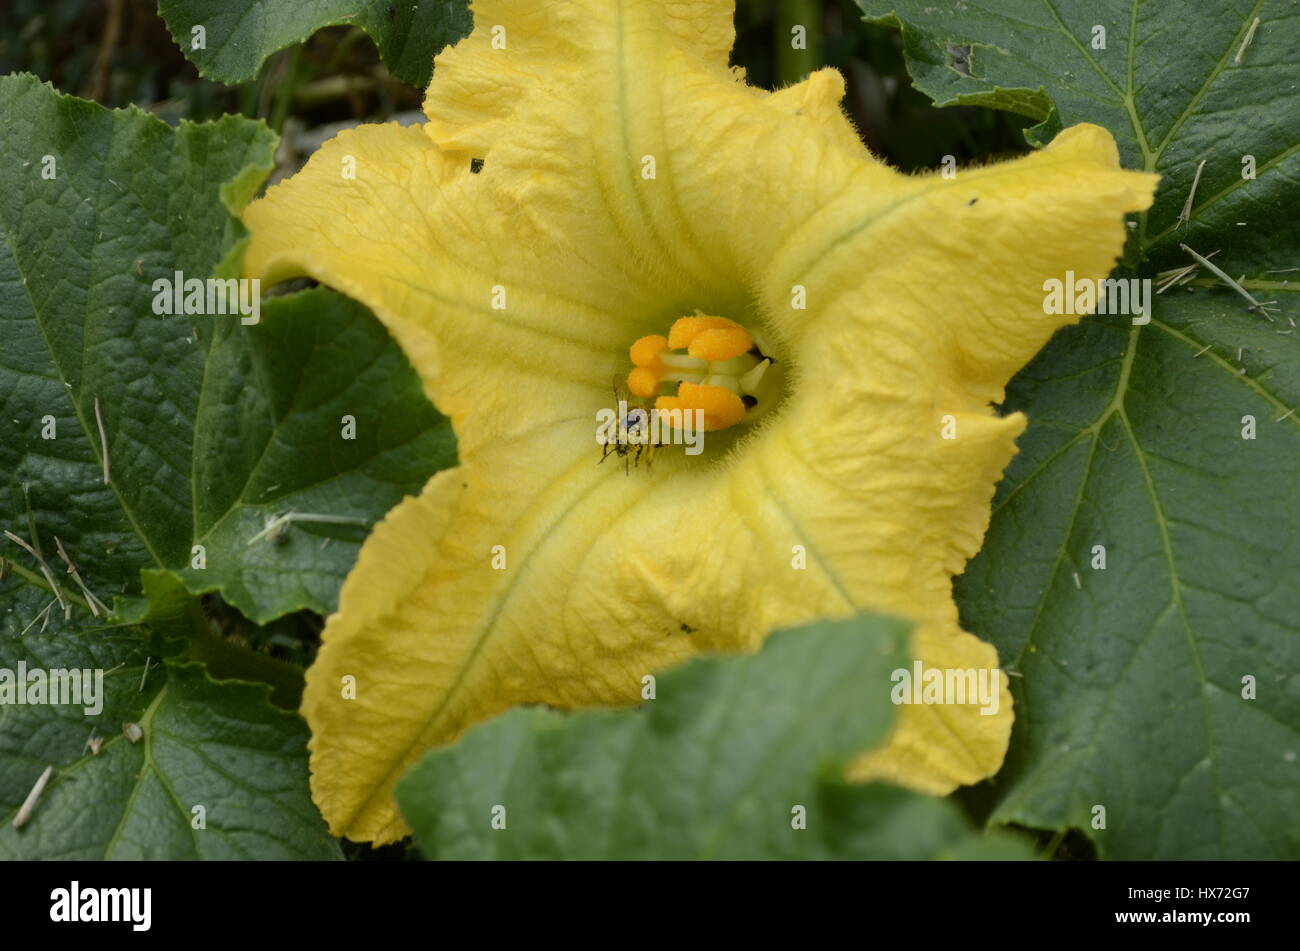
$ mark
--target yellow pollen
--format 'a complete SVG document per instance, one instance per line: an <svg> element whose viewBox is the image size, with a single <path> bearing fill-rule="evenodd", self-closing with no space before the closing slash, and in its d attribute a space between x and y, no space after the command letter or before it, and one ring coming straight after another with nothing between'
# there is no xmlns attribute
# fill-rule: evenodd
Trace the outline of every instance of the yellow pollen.
<svg viewBox="0 0 1300 951"><path fill-rule="evenodd" d="M695 336L689 344L688 353L692 357L710 362L728 360L747 352L754 346L750 333L742 327L730 328L708 329Z"/></svg>
<svg viewBox="0 0 1300 951"><path fill-rule="evenodd" d="M695 384L684 382L680 384L678 396L659 396L654 407L661 412L680 410L687 412L698 409L703 411L704 431L715 431L729 427L741 421L745 413L745 407L740 397L723 386Z"/></svg>
<svg viewBox="0 0 1300 951"><path fill-rule="evenodd" d="M634 367L627 377L628 391L640 398L658 397L656 409L701 409L704 413L706 430L722 429L739 423L770 387L761 387L772 360L756 356L753 336L745 327L726 318L698 313L694 316L678 318L671 327L668 336L652 335L641 337L628 350ZM680 384L677 396L662 394L663 387L675 383Z"/></svg>
<svg viewBox="0 0 1300 951"><path fill-rule="evenodd" d="M669 347L669 341L663 335L650 335L639 338L630 348L630 357L634 365L640 367L654 368L662 365L659 361L660 354Z"/></svg>
<svg viewBox="0 0 1300 951"><path fill-rule="evenodd" d="M651 369L644 367L636 367L629 375L627 379L627 385L630 392L640 398L648 398L655 395L658 391L660 383L660 376L655 374Z"/></svg>
<svg viewBox="0 0 1300 951"><path fill-rule="evenodd" d="M677 319L669 330L668 347L674 350L688 349L695 338L707 331L718 330L739 330L748 338L748 332L740 325L723 317L706 315L697 315Z"/></svg>

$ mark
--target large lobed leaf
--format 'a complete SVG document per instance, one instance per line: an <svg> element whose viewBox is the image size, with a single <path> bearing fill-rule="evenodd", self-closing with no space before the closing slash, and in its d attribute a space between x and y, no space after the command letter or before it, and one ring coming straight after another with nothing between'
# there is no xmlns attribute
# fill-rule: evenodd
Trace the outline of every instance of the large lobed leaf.
<svg viewBox="0 0 1300 951"><path fill-rule="evenodd" d="M1140 277L1193 262L1178 244L1208 255L1261 301L1276 300L1270 320L1203 271L1193 285L1158 296L1150 325L1097 316L1062 334L1009 387L1006 408L1024 410L1032 421L996 498L987 544L957 584L964 622L998 647L1006 665L1016 671L1017 722L1006 766L996 781L994 821L1085 830L1103 856L1118 858L1295 858L1300 856L1300 504L1300 305L1300 222L1300 61L1300 8L1283 0L1067 4L1041 0L986 0L941 8L909 0L857 0L870 19L899 24L916 85L939 101L987 104L1047 120L1030 139L1082 120L1106 125L1117 136L1125 164L1163 175L1155 207L1133 224ZM1202 159L1206 160L1185 225L1178 221ZM971 46L968 74L949 64L954 49ZM1093 49L1094 26L1105 26L1106 49ZM1256 178L1243 178L1244 156L1253 156ZM1097 805L1106 808L1105 829L1092 825ZM1105 546L1105 570L1093 567L1097 545ZM1246 700L1244 678L1254 678L1258 696ZM1256 437L1243 439L1246 416L1254 418Z"/></svg>
<svg viewBox="0 0 1300 951"><path fill-rule="evenodd" d="M104 702L102 713L89 715L79 705L7 705L0 708L0 859L338 859L342 855L309 797L306 779L306 726L297 715L270 706L265 686L212 680L199 665L151 657L135 631L112 629L71 630L57 615L50 630L21 639L0 635L0 668L78 669L103 670ZM28 792L48 765L56 768L28 821L18 830L11 824ZM33 605L35 601L0 584L0 595ZM135 743L123 732L125 723L136 724L143 733ZM93 735L102 743L96 753L87 744Z"/></svg>
<svg viewBox="0 0 1300 951"><path fill-rule="evenodd" d="M324 289L267 302L258 324L244 325L236 315L160 316L153 314L154 280L210 275L243 229L229 214L248 198L270 168L274 137L263 125L233 117L175 130L135 109L113 112L57 93L30 77L0 78L0 191L8 196L0 211L0 521L19 535L61 540L97 596L137 593L141 567L180 570L194 592L218 590L247 616L262 622L304 607L329 614L368 526L455 456L450 426L426 401L406 358L362 307ZM337 520L289 522L287 531L251 543L269 519L289 513ZM111 482L103 484L96 402L107 439ZM56 178L41 177L45 155L54 156ZM44 438L47 416L55 417L55 439ZM194 569L196 545L203 546L203 569ZM349 438L344 415L355 419L355 438Z"/></svg>

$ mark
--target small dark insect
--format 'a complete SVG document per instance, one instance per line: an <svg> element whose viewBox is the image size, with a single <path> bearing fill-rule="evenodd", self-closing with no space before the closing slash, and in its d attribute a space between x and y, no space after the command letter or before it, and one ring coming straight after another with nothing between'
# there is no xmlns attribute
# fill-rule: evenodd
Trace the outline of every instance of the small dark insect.
<svg viewBox="0 0 1300 951"><path fill-rule="evenodd" d="M978 196L972 198L966 203L968 207L972 206L979 200Z"/></svg>
<svg viewBox="0 0 1300 951"><path fill-rule="evenodd" d="M649 443L614 442L606 442L602 449L601 463L611 453L623 459L625 464L625 472L631 467L638 466L644 456L648 470L651 466L652 452L655 447ZM619 428L631 435L641 432L643 427L648 426L645 411L638 407L629 411L623 419L619 421Z"/></svg>
<svg viewBox="0 0 1300 951"><path fill-rule="evenodd" d="M688 635L695 632L696 629L690 626L683 622L680 627L681 632Z"/></svg>
<svg viewBox="0 0 1300 951"><path fill-rule="evenodd" d="M630 436L647 431L650 424L648 411L640 406L633 406L616 424L614 432L605 434L607 441L603 444L600 464L612 453L625 461L625 473L630 472L630 467L637 467L644 458L648 470L652 464L653 451L657 448L656 444L649 442L625 442L617 440L618 435L624 433ZM613 379L613 389L616 406L626 403L633 398L620 387L618 377Z"/></svg>
<svg viewBox="0 0 1300 951"><path fill-rule="evenodd" d="M485 163L483 158L472 158L471 161L470 170L472 174L477 174L481 172Z"/></svg>

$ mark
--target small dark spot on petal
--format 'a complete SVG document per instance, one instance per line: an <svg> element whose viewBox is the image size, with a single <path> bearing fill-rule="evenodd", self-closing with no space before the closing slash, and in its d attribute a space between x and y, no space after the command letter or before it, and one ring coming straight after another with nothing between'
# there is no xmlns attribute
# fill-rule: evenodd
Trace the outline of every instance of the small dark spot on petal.
<svg viewBox="0 0 1300 951"><path fill-rule="evenodd" d="M690 626L685 623L680 624L680 629L682 633L689 634L693 633L696 629Z"/></svg>
<svg viewBox="0 0 1300 951"><path fill-rule="evenodd" d="M973 205L979 200L978 197L974 197L966 203L968 207Z"/></svg>

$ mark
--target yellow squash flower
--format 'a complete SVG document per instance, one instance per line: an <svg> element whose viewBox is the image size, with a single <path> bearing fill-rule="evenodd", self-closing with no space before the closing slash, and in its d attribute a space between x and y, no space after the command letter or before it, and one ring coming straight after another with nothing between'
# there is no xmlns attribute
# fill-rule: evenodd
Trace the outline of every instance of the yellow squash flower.
<svg viewBox="0 0 1300 951"><path fill-rule="evenodd" d="M454 422L461 462L393 509L364 545L308 677L303 710L311 726L312 791L334 834L386 843L407 831L390 797L396 780L426 751L516 703L543 703L563 708L635 704L646 676L702 651L749 651L775 628L872 609L915 620L914 655L928 668L996 668L996 650L960 629L950 581L982 544L993 490L1027 421L993 412L1007 381L1070 316L1044 314L1044 280L1105 277L1125 243L1124 213L1149 207L1156 177L1122 170L1110 134L1095 126L1072 127L1035 155L946 177L901 175L870 156L839 107L844 83L832 69L772 94L749 86L727 63L734 36L731 0L474 0L475 32L438 57L421 127L366 125L329 141L300 173L248 208L247 274L269 282L307 274L370 306L417 368L428 396ZM939 795L995 773L1006 751L1013 714L1005 687L996 716L973 705L905 705L888 743L855 763L855 778L882 777ZM668 409L702 410L706 429L698 456L677 443L601 459L596 413L615 406L612 379Z"/></svg>

